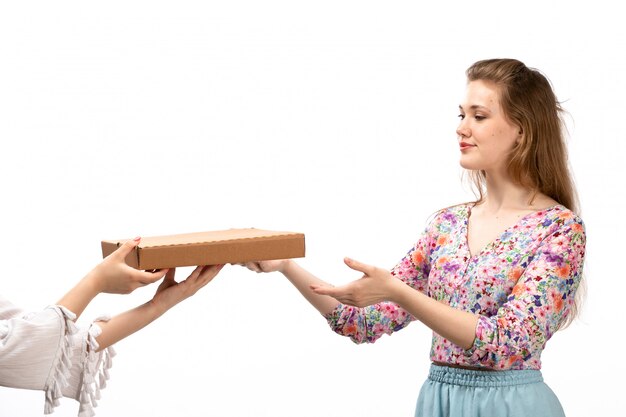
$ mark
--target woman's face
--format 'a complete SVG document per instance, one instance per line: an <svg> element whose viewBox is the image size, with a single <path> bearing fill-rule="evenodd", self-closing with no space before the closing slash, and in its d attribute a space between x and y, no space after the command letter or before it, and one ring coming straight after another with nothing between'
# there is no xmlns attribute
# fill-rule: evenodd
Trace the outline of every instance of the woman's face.
<svg viewBox="0 0 626 417"><path fill-rule="evenodd" d="M500 105L497 87L492 82L477 80L468 83L464 100L459 106L460 112L460 121L457 131L461 154L460 163L463 168L470 170L482 170L492 174L505 174L509 154L516 143L521 137L521 128L512 124L507 120Z"/></svg>

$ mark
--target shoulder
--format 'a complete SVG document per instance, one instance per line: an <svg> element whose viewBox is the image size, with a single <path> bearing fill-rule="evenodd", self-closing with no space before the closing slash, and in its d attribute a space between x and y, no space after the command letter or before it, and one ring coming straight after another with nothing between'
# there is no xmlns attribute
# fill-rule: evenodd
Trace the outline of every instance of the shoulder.
<svg viewBox="0 0 626 417"><path fill-rule="evenodd" d="M569 209L561 205L557 205L546 210L539 219L538 226L536 230L537 235L544 244L550 244L556 242L562 246L567 245L579 247L583 252L586 241L586 234L584 222L581 217Z"/></svg>
<svg viewBox="0 0 626 417"><path fill-rule="evenodd" d="M430 215L427 221L426 231L430 234L449 233L456 229L463 227L467 224L468 215L470 207L470 204L460 204L451 206L440 209Z"/></svg>
<svg viewBox="0 0 626 417"><path fill-rule="evenodd" d="M570 229L575 232L584 234L585 230L585 226L582 218L571 210L560 204L546 210L546 223L552 223L559 229Z"/></svg>
<svg viewBox="0 0 626 417"><path fill-rule="evenodd" d="M429 224L438 223L455 223L460 221L464 222L467 220L469 211L470 209L471 203L463 203L443 208L438 210L431 215L428 220Z"/></svg>

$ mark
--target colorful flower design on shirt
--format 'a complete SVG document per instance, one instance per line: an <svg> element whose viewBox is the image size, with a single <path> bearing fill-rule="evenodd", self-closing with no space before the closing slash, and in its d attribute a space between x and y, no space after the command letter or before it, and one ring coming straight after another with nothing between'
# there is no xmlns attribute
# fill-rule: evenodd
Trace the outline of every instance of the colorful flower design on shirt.
<svg viewBox="0 0 626 417"><path fill-rule="evenodd" d="M474 344L469 350L464 350L433 332L431 360L450 364L497 369L541 369L540 357L546 343L558 329L571 310L576 290L581 279L585 252L585 230L581 219L561 204L525 216L472 257L467 242L467 227L472 205L464 204L441 210L437 213L415 245L391 271L392 275L413 288L453 307L479 315ZM326 318L336 333L350 337L355 343L374 342L384 334L390 334L407 326L414 318L403 309L392 303L386 302L363 308L340 305Z"/></svg>

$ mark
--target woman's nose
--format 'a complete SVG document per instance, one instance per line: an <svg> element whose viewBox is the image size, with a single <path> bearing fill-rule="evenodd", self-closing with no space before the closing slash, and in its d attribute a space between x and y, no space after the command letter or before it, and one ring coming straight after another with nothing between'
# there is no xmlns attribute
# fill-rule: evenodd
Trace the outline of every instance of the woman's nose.
<svg viewBox="0 0 626 417"><path fill-rule="evenodd" d="M459 125L456 130L458 137L462 138L466 138L470 136L471 134L469 128L465 126L464 121L461 121Z"/></svg>

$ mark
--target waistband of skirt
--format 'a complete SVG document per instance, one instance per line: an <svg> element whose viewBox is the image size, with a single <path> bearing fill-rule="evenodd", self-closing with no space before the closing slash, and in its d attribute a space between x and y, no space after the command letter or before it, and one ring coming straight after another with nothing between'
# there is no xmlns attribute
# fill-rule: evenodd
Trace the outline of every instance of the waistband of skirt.
<svg viewBox="0 0 626 417"><path fill-rule="evenodd" d="M484 371L456 368L431 364L429 375L429 379L436 382L475 387L497 387L519 385L543 382L541 371L537 370L517 370L495 371Z"/></svg>

